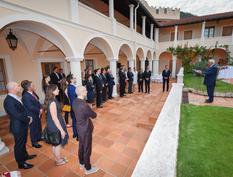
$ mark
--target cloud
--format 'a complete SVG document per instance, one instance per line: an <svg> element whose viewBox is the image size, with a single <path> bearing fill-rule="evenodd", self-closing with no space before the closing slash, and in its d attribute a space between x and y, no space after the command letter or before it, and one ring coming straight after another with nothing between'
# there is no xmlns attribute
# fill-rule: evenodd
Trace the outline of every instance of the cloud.
<svg viewBox="0 0 233 177"><path fill-rule="evenodd" d="M147 4L158 7L166 7L179 8L182 10L180 11L189 12L196 15L205 15L209 14L220 13L224 12L233 11L233 0L190 0L145 0L149 3Z"/></svg>

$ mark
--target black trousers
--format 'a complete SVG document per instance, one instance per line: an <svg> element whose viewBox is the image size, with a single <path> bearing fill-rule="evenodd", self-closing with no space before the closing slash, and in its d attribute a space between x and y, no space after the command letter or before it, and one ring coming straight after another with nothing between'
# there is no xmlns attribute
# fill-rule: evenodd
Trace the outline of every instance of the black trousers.
<svg viewBox="0 0 233 177"><path fill-rule="evenodd" d="M145 80L145 93L150 93L150 80Z"/></svg>
<svg viewBox="0 0 233 177"><path fill-rule="evenodd" d="M113 89L113 85L108 85L108 98L112 98Z"/></svg>
<svg viewBox="0 0 233 177"><path fill-rule="evenodd" d="M169 89L169 79L163 79L163 91L165 91L165 85L167 85L167 92Z"/></svg>
<svg viewBox="0 0 233 177"><path fill-rule="evenodd" d="M102 101L106 101L107 99L107 88L108 87L104 86L102 92Z"/></svg>
<svg viewBox="0 0 233 177"><path fill-rule="evenodd" d="M65 123L68 124L69 124L69 112L65 112L64 119L65 119Z"/></svg>
<svg viewBox="0 0 233 177"><path fill-rule="evenodd" d="M102 102L102 91L97 91L96 96L96 105L97 107L101 106Z"/></svg>
<svg viewBox="0 0 233 177"><path fill-rule="evenodd" d="M92 150L92 131L89 131L85 132L79 132L79 153L78 151L79 160L80 164L84 164L86 169L86 170L90 170L91 169L90 158Z"/></svg>
<svg viewBox="0 0 233 177"><path fill-rule="evenodd" d="M131 82L129 79L128 84L128 93L134 93L132 91L133 79Z"/></svg>
<svg viewBox="0 0 233 177"><path fill-rule="evenodd" d="M214 92L215 86L207 86L207 93L209 98L209 102L210 100L212 102L214 99Z"/></svg>
<svg viewBox="0 0 233 177"><path fill-rule="evenodd" d="M13 133L14 138L15 142L14 149L14 153L15 159L18 164L21 164L25 162L26 158L28 155L27 151L26 150L27 135L28 130L27 129L16 133Z"/></svg>
<svg viewBox="0 0 233 177"><path fill-rule="evenodd" d="M139 92L143 92L143 81L138 81L138 90Z"/></svg>
<svg viewBox="0 0 233 177"><path fill-rule="evenodd" d="M119 87L120 91L120 96L124 96L125 92L125 83L120 82L120 89Z"/></svg>

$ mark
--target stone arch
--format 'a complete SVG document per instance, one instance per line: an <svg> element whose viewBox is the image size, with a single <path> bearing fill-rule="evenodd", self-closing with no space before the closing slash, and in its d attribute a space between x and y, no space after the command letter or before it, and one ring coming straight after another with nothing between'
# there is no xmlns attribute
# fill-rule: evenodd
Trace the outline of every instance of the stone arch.
<svg viewBox="0 0 233 177"><path fill-rule="evenodd" d="M103 52L108 60L114 59L115 57L113 56L115 56L113 52L113 49L110 43L105 37L101 36L91 36L83 43L82 47L81 52L83 55L85 51L89 43L90 43L95 46Z"/></svg>
<svg viewBox="0 0 233 177"><path fill-rule="evenodd" d="M227 53L225 48L220 48L220 47L218 48L214 48L210 51L212 51L212 55L211 57L216 60L214 61L220 65L227 65L228 58L227 57Z"/></svg>
<svg viewBox="0 0 233 177"><path fill-rule="evenodd" d="M149 50L148 49L146 57L148 60L152 60L153 59L152 54L153 53Z"/></svg>
<svg viewBox="0 0 233 177"><path fill-rule="evenodd" d="M77 55L72 44L70 40L67 36L64 31L62 31L59 27L52 23L47 20L32 16L26 15L12 15L1 19L0 24L0 29L4 29L11 25L14 28L19 28L23 30L27 30L31 32L35 33L45 38L54 44L58 47L59 47L66 57L74 56L78 56Z"/></svg>
<svg viewBox="0 0 233 177"><path fill-rule="evenodd" d="M169 52L167 51L163 51L165 52L160 53L159 58L159 72L160 74L163 70L166 64L167 65L168 65L170 70L172 70L172 54Z"/></svg>
<svg viewBox="0 0 233 177"><path fill-rule="evenodd" d="M119 50L118 55L120 52L121 51L126 55L128 60L129 60L133 59L133 55L132 50L130 46L127 44L125 43L120 46L118 52Z"/></svg>

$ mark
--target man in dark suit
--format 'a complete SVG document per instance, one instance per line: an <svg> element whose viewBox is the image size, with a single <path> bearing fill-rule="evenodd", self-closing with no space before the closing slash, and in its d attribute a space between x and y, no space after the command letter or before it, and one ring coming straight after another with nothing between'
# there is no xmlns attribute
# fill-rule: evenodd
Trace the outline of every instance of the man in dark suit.
<svg viewBox="0 0 233 177"><path fill-rule="evenodd" d="M7 85L8 94L5 99L4 102L4 108L10 119L10 131L12 132L15 141L14 152L15 159L17 163L19 168L28 169L33 167L33 165L25 162L25 161L33 158L37 156L35 155L28 155L26 149L27 135L29 123L30 125L32 121L32 118L27 115L27 112L22 102L18 96L20 93L21 89L18 83L13 82L9 82Z"/></svg>
<svg viewBox="0 0 233 177"><path fill-rule="evenodd" d="M134 93L132 91L133 81L134 75L130 66L128 69L127 75L128 79L128 92L129 94Z"/></svg>
<svg viewBox="0 0 233 177"><path fill-rule="evenodd" d="M101 108L103 107L102 104L102 93L104 85L102 79L100 75L101 70L99 69L98 68L95 72L94 83L96 90L96 104L97 108Z"/></svg>
<svg viewBox="0 0 233 177"><path fill-rule="evenodd" d="M59 89L60 87L60 80L61 80L60 76L58 72L58 67L54 67L53 71L54 72L50 74L50 84L54 84L58 86Z"/></svg>
<svg viewBox="0 0 233 177"><path fill-rule="evenodd" d="M105 68L101 68L101 74L100 75L103 82L102 97L103 102L105 102L107 99L107 90L108 84L106 76L106 72Z"/></svg>
<svg viewBox="0 0 233 177"><path fill-rule="evenodd" d="M143 92L143 83L144 75L142 71L141 70L140 68L137 76L138 81L137 79L138 85L138 92Z"/></svg>
<svg viewBox="0 0 233 177"><path fill-rule="evenodd" d="M165 64L165 68L162 73L163 81L163 93L165 90L165 83L167 86L167 92L169 89L169 80L171 72L170 71L167 64L166 66Z"/></svg>
<svg viewBox="0 0 233 177"><path fill-rule="evenodd" d="M119 87L120 91L120 97L126 96L123 94L125 94L125 90L126 80L126 76L124 71L123 70L123 66L120 67L119 76L119 83L120 89Z"/></svg>
<svg viewBox="0 0 233 177"><path fill-rule="evenodd" d="M61 69L60 67L58 74L59 74L59 78L61 81L62 78L66 78L65 72L64 74L62 67Z"/></svg>
<svg viewBox="0 0 233 177"><path fill-rule="evenodd" d="M205 84L207 88L207 92L209 99L208 99L204 102L208 103L212 103L214 99L214 91L216 83L216 81L218 70L217 66L215 65L215 61L214 59L210 59L209 61L208 59L208 67L206 71L204 73L205 77L204 78L204 86Z"/></svg>
<svg viewBox="0 0 233 177"><path fill-rule="evenodd" d="M94 127L91 118L94 119L97 115L90 107L86 102L84 99L87 95L86 87L80 86L76 88L76 92L78 96L74 101L72 105L72 108L75 114L75 115L77 122L77 129L79 137L79 149L78 154L80 166L83 170L85 167L85 174L88 175L94 173L98 171L98 168L95 167L91 165L90 160L91 153L92 149L92 135Z"/></svg>
<svg viewBox="0 0 233 177"><path fill-rule="evenodd" d="M36 148L41 148L42 146L38 143L41 139L42 134L41 117L42 111L42 107L40 103L38 98L35 93L35 88L34 84L31 83L33 82L26 80L25 80L21 82L21 85L24 91L22 97L22 101L26 109L29 116L32 117L32 122L30 125L30 135L32 146Z"/></svg>
<svg viewBox="0 0 233 177"><path fill-rule="evenodd" d="M145 86L145 93L149 93L148 94L150 93L150 86L151 74L151 70L150 72L149 68L148 66L144 72Z"/></svg>
<svg viewBox="0 0 233 177"><path fill-rule="evenodd" d="M114 78L110 69L108 68L106 76L108 84L108 98L110 99L114 98L112 96L113 90L114 84L115 86Z"/></svg>

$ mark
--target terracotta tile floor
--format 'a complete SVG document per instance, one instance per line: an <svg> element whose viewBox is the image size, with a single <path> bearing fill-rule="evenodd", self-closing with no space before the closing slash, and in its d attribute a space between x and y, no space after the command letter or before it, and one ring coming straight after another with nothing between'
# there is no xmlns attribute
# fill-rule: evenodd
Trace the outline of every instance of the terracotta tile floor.
<svg viewBox="0 0 233 177"><path fill-rule="evenodd" d="M190 105L191 104L198 105L202 105L219 106L228 107L233 108L233 98L228 98L218 97L214 97L214 102L212 103L204 103L205 101L205 99L209 98L206 96L198 95L193 93L188 93L188 97Z"/></svg>
<svg viewBox="0 0 233 177"><path fill-rule="evenodd" d="M162 85L153 83L152 86L152 94L138 93L132 94L122 98L116 98L104 104L104 108L96 110L98 114L97 119L93 121L95 126L93 136L93 147L91 159L92 164L97 166L101 169L97 173L89 176L98 177L130 177L153 127L165 101L168 95L167 92L161 92ZM35 165L31 170L21 170L23 177L38 177L42 176L61 177L78 177L85 176L84 172L80 170L77 156L78 148L78 144L74 139L70 138L67 146L61 152L69 159L69 163L59 167L55 166L54 159L52 153L52 149L48 144L40 143L44 146L40 149L31 148L30 139L28 139L27 148L30 154L37 154L37 157L29 162ZM7 116L0 119L0 136L10 149L10 152L0 157L0 173L10 170L18 170L13 153L13 137L8 131L9 124ZM72 136L71 128L67 129L71 138Z"/></svg>

